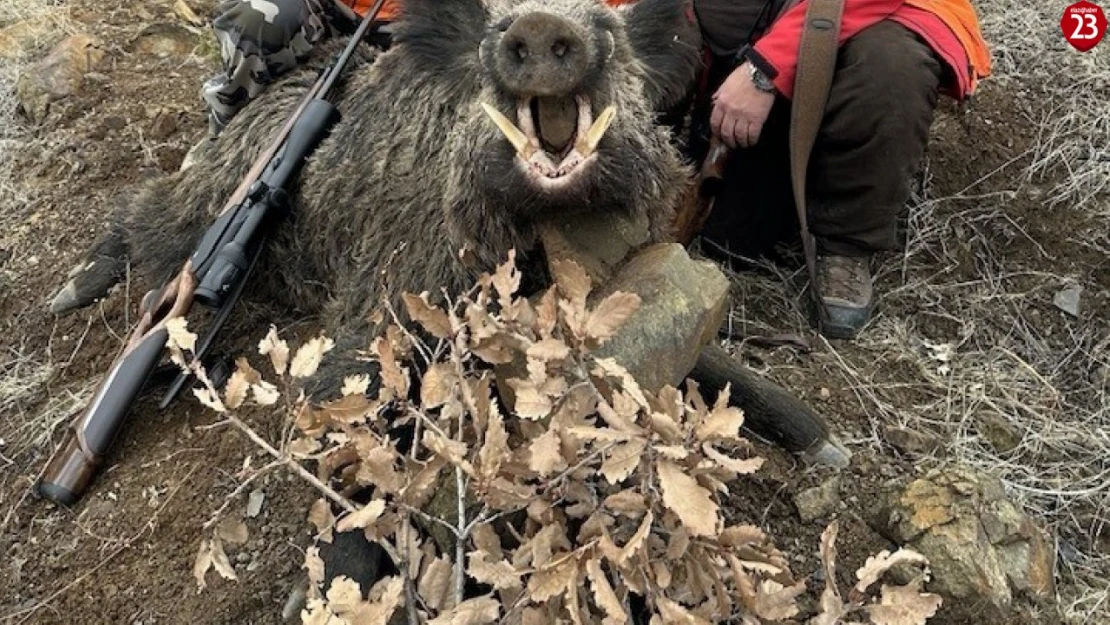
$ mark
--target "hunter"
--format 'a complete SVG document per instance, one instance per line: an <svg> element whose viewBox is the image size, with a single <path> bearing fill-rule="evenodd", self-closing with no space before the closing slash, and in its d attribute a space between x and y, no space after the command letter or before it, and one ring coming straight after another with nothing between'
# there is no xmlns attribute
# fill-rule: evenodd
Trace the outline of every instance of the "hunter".
<svg viewBox="0 0 1110 625"><path fill-rule="evenodd" d="M818 302L826 311L824 334L833 338L854 338L871 318L875 297L871 268L873 255L896 248L897 218L910 197L911 183L923 158L939 94L965 102L991 70L990 53L980 34L977 17L968 0L844 0L835 73L821 125L809 163L807 182L807 219L817 247ZM748 257L770 253L771 229L780 237L791 228L797 233L790 182L788 134L792 91L807 0L692 0L706 46L707 70L697 119L734 150L726 166L724 184L703 234L710 242Z"/></svg>

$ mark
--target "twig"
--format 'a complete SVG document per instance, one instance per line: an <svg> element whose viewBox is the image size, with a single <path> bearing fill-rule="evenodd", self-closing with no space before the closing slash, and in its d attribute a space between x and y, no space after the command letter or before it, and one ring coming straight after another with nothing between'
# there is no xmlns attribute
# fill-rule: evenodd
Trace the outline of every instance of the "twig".
<svg viewBox="0 0 1110 625"><path fill-rule="evenodd" d="M276 460L260 468L248 477L227 496L222 504L210 517L208 521L203 524L204 529L210 529L219 519L222 514L235 499L245 491L246 487L250 485L254 480L283 464L282 460Z"/></svg>

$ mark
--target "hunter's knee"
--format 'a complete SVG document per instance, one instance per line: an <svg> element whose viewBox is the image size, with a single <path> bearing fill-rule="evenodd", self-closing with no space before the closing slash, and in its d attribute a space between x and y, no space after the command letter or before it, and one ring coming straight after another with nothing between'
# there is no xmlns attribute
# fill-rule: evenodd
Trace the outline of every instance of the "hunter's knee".
<svg viewBox="0 0 1110 625"><path fill-rule="evenodd" d="M842 47L837 69L839 86L853 90L861 105L871 108L878 116L900 111L924 114L934 106L941 77L941 64L929 47L907 28L886 19L860 32Z"/></svg>
<svg viewBox="0 0 1110 625"><path fill-rule="evenodd" d="M212 22L217 33L235 42L238 49L264 57L285 49L304 31L310 15L303 0L226 0L220 7L220 15ZM230 51L223 49L223 53L226 57Z"/></svg>

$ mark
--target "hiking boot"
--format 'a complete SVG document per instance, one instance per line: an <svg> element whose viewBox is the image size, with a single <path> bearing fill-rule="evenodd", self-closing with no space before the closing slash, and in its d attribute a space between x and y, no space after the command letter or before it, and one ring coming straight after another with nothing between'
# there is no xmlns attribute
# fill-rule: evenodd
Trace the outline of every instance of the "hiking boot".
<svg viewBox="0 0 1110 625"><path fill-rule="evenodd" d="M831 338L846 339L854 338L870 319L873 307L873 289L872 278L869 266L870 257L824 256L818 258L817 267L820 290L818 295L825 312L825 318L821 333Z"/></svg>

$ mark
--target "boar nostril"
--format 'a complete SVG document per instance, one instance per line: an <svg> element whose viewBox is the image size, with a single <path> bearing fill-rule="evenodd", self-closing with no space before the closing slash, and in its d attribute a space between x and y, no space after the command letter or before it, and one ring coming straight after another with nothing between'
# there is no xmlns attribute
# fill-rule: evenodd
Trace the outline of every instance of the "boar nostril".
<svg viewBox="0 0 1110 625"><path fill-rule="evenodd" d="M527 59L528 55L528 49L526 44L523 41L513 44L512 49L519 59L523 60Z"/></svg>
<svg viewBox="0 0 1110 625"><path fill-rule="evenodd" d="M552 52L556 57L560 59L564 57L568 49L568 45L565 41L560 39L553 43L551 48Z"/></svg>

